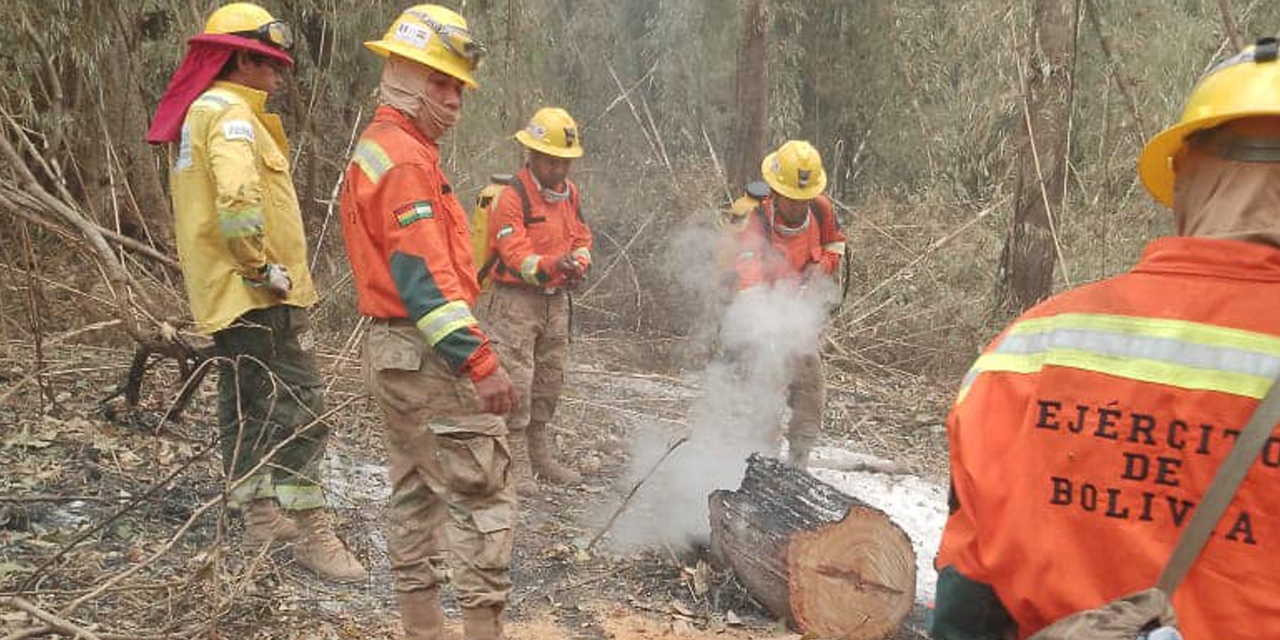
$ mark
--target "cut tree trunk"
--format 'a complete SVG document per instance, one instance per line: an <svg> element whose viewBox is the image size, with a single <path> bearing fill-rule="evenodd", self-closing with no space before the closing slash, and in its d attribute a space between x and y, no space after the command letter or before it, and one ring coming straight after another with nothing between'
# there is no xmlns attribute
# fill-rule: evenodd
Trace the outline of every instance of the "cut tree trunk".
<svg viewBox="0 0 1280 640"><path fill-rule="evenodd" d="M872 640L894 636L915 602L916 562L911 540L886 514L792 466L754 453L749 459L745 476L738 491L720 490L710 494L711 553L714 560L734 573L742 584L768 610L802 633L844 640Z"/></svg>

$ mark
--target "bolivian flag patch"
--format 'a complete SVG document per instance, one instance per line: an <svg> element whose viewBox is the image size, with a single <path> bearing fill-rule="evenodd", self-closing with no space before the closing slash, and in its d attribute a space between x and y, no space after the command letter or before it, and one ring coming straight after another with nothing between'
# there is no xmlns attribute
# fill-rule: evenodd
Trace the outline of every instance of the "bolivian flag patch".
<svg viewBox="0 0 1280 640"><path fill-rule="evenodd" d="M406 227L419 220L434 218L434 214L432 204L427 201L416 201L404 205L396 209L393 213L401 227Z"/></svg>

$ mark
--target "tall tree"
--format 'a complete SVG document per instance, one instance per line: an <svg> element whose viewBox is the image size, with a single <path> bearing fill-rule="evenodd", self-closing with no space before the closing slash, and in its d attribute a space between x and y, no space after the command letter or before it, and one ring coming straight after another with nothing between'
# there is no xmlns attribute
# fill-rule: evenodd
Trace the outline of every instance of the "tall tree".
<svg viewBox="0 0 1280 640"><path fill-rule="evenodd" d="M1078 8L1078 1L1033 0L1027 44L1028 54L1019 71L1023 102L1023 126L1016 140L1017 160L1012 217L1001 256L996 295L996 314L1017 314L1048 296L1052 290L1057 242L1052 206L1062 207L1071 115Z"/></svg>
<svg viewBox="0 0 1280 640"><path fill-rule="evenodd" d="M764 153L768 99L768 83L766 59L768 25L767 8L764 0L745 0L742 10L742 25L737 60L736 93L736 116L732 152L729 162L729 175L734 189L738 189L758 174L758 165Z"/></svg>

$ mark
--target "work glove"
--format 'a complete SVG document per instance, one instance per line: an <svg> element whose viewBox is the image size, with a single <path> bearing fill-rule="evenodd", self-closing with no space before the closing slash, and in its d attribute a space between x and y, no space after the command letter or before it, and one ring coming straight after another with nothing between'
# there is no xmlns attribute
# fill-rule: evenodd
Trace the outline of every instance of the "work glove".
<svg viewBox="0 0 1280 640"><path fill-rule="evenodd" d="M292 281L286 267L280 264L269 263L260 268L258 280L245 279L249 285L256 288L263 288L277 297L286 297L292 288Z"/></svg>
<svg viewBox="0 0 1280 640"><path fill-rule="evenodd" d="M585 278L586 267L570 254L566 254L557 261L557 271L562 275L566 288L573 288L580 284Z"/></svg>

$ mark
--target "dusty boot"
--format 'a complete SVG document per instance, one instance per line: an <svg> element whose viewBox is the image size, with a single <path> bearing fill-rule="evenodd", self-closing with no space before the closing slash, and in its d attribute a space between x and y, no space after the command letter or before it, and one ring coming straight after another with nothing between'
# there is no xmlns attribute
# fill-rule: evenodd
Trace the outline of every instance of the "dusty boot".
<svg viewBox="0 0 1280 640"><path fill-rule="evenodd" d="M576 485L582 482L581 476L574 470L561 465L554 459L551 440L550 431L545 423L537 422L530 422L527 431L529 453L534 471L539 476L554 484L569 485Z"/></svg>
<svg viewBox="0 0 1280 640"><path fill-rule="evenodd" d="M250 545L258 545L271 542L290 542L299 538L300 532L294 522L283 515L278 508L274 499L264 498L251 501L243 516L245 528L244 541Z"/></svg>
<svg viewBox="0 0 1280 640"><path fill-rule="evenodd" d="M524 431L509 433L508 440L511 456L511 468L516 491L519 496L531 497L539 494L539 488L534 478L529 453L528 444Z"/></svg>
<svg viewBox="0 0 1280 640"><path fill-rule="evenodd" d="M333 531L331 514L325 509L311 509L297 512L297 520L301 530L301 537L293 548L293 554L296 561L323 578L335 582L361 582L367 578L366 570Z"/></svg>
<svg viewBox="0 0 1280 640"><path fill-rule="evenodd" d="M406 640L444 640L444 613L439 602L439 592L437 588L396 593Z"/></svg>
<svg viewBox="0 0 1280 640"><path fill-rule="evenodd" d="M479 608L466 608L462 609L463 619L464 640L503 640L501 615L502 607L481 607Z"/></svg>

